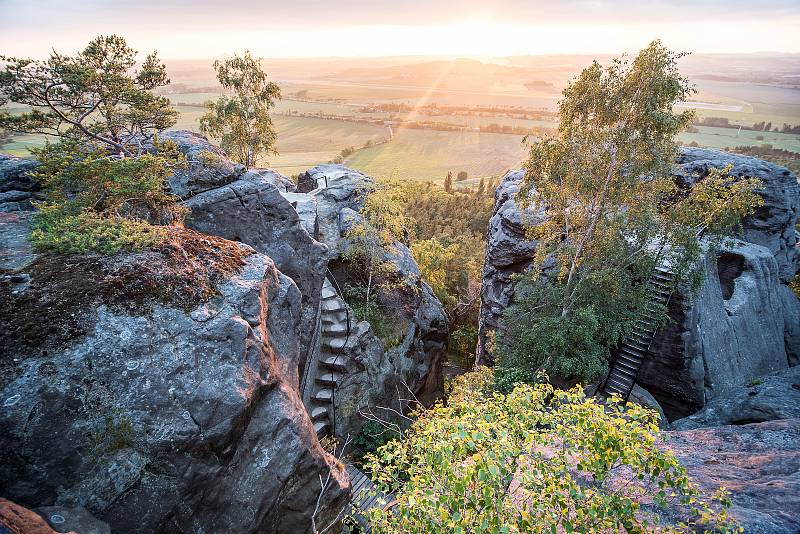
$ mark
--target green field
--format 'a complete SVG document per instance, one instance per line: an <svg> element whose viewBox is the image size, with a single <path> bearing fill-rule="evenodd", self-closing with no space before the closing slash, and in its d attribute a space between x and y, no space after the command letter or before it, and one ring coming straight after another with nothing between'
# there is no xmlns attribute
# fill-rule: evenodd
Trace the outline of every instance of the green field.
<svg viewBox="0 0 800 534"><path fill-rule="evenodd" d="M800 153L800 135L744 130L739 131L734 128L725 128L698 126L699 133L686 132L679 134L678 141L683 144L695 142L702 146L721 149L732 148L739 146L755 146L770 145L774 148Z"/></svg>
<svg viewBox="0 0 800 534"><path fill-rule="evenodd" d="M470 177L489 176L498 176L508 169L517 167L527 154L519 135L464 132L443 132L427 130L400 129L390 143L359 151L345 161L347 165L374 176L429 181L442 181L448 171L466 171Z"/></svg>

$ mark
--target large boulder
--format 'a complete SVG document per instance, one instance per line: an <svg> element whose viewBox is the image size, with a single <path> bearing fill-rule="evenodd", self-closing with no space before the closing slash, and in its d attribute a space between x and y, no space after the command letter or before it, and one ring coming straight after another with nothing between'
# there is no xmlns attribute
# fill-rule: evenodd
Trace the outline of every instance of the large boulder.
<svg viewBox="0 0 800 534"><path fill-rule="evenodd" d="M729 175L736 177L755 177L762 181L763 186L759 193L765 204L758 208L755 213L743 221L743 232L740 237L745 241L765 246L775 256L781 281L786 283L792 280L800 267L800 249L797 245L797 234L795 229L800 213L800 186L796 176L786 168L757 158L701 148L683 147L679 156L676 171L676 178L680 184L690 186L708 175L711 168L724 169L730 166Z"/></svg>
<svg viewBox="0 0 800 534"><path fill-rule="evenodd" d="M32 174L39 164L36 160L25 159L0 153L0 212L11 212L29 210L33 207L32 202L43 198L41 194L41 186Z"/></svg>
<svg viewBox="0 0 800 534"><path fill-rule="evenodd" d="M732 176L755 176L764 183L760 194L766 203L743 222L743 230L738 241L728 243L703 259L704 284L691 301L686 290L674 295L669 304L670 323L659 333L636 380L656 398L670 420L684 417L698 410L722 388L744 383L760 375L781 370L800 362L800 302L785 284L797 271L798 252L795 227L800 207L800 190L795 176L786 169L752 158L707 149L683 148L675 169L675 178L680 185L689 187L707 175L712 167L723 169L730 164ZM483 276L477 357L478 362L491 364L493 360L490 341L502 322L502 314L515 300L515 276L529 269L537 243L526 237L525 226L537 224L543 214L534 206L523 213L515 196L524 177L524 170L507 173L496 191L494 211L489 224Z"/></svg>
<svg viewBox="0 0 800 534"><path fill-rule="evenodd" d="M185 199L201 192L220 187L234 181L246 171L244 165L232 162L223 150L209 142L206 137L187 130L165 131L158 136L160 141L171 141L175 143L179 151L186 157L187 165L185 169L176 170L168 181L170 192L181 199Z"/></svg>
<svg viewBox="0 0 800 534"><path fill-rule="evenodd" d="M271 258L281 272L293 279L302 294L302 316L300 338L302 362L306 360L310 349L315 328L321 290L327 266L327 247L308 234L308 224L301 221L297 208L300 199L292 200L287 179L274 171L253 169L243 174L237 181L197 194L183 203L189 210L184 222L187 227L208 234L245 243Z"/></svg>
<svg viewBox="0 0 800 534"><path fill-rule="evenodd" d="M667 444L687 470L690 480L698 486L703 495L709 496L723 486L731 493L730 513L747 534L793 534L800 531L800 425L800 419L788 419L741 426L724 426L712 428L670 432Z"/></svg>
<svg viewBox="0 0 800 534"><path fill-rule="evenodd" d="M673 422L671 428L681 430L724 425L739 425L783 419L800 418L800 367L795 367L752 379L745 384L727 387L720 391L706 404L702 410L688 417Z"/></svg>
<svg viewBox="0 0 800 534"><path fill-rule="evenodd" d="M3 357L0 370L0 452L0 494L29 507L83 507L118 532L307 532L318 504L317 521L327 524L348 504L348 480L344 469L320 447L297 390L297 367L299 362L300 294L293 281L279 272L271 259L249 247L187 230L172 230L163 250L111 256L42 256L15 273L30 278L22 291L5 278L0 286L0 341ZM318 501L320 481L331 475L331 485Z"/></svg>
<svg viewBox="0 0 800 534"><path fill-rule="evenodd" d="M707 256L703 261L703 283L699 291L690 298L687 290L679 290L670 300L668 310L670 321L657 335L636 380L658 399L670 419L685 417L698 410L725 388L744 384L759 376L788 368L790 361L789 354L800 350L796 340L785 336L787 320L796 316L796 311L784 308L792 304L785 293L788 288L780 283L778 265L771 251L765 247L745 242L734 242L723 245L714 255Z"/></svg>

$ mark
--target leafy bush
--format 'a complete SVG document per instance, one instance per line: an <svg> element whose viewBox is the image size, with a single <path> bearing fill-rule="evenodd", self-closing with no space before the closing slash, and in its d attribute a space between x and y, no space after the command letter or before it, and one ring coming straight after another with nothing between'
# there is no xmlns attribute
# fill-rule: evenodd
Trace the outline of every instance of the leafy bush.
<svg viewBox="0 0 800 534"><path fill-rule="evenodd" d="M704 500L674 455L662 446L655 412L633 405L626 409L616 403L605 406L585 396L579 386L568 391L556 390L544 380L535 386L521 385L506 395L492 391L492 372L485 368L457 379L447 403L419 413L417 421L405 432L403 440L393 440L368 457L368 467L381 490L395 494L396 504L388 511L378 506L370 511L372 530L385 533L574 532L601 532L692 531L696 526L730 532L734 527L725 509L729 503L722 493ZM673 506L687 522L679 525L661 525L658 507Z"/></svg>
<svg viewBox="0 0 800 534"><path fill-rule="evenodd" d="M30 240L37 250L46 250L66 254L81 253L91 251L99 252L103 254L112 254L122 250L138 251L156 246L166 239L167 233L165 228L151 225L145 222L121 218L115 219L98 217L88 212L73 213L55 204L45 204L33 218Z"/></svg>
<svg viewBox="0 0 800 534"><path fill-rule="evenodd" d="M392 440L398 438L399 434L393 429L387 428L375 421L369 420L364 423L358 434L353 441L354 445L358 447L366 453L373 453L380 447Z"/></svg>

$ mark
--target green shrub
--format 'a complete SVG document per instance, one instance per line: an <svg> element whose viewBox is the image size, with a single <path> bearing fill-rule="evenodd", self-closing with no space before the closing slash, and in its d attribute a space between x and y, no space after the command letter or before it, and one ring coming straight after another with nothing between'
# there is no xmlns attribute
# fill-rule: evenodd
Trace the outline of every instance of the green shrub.
<svg viewBox="0 0 800 534"><path fill-rule="evenodd" d="M387 428L372 420L366 421L353 441L354 445L358 447L366 453L373 453L380 447L392 440L398 438L399 434L393 429Z"/></svg>
<svg viewBox="0 0 800 534"><path fill-rule="evenodd" d="M392 318L380 305L377 301L377 296L372 292L367 300L367 289L361 286L345 285L344 290L344 298L355 314L355 321L368 321L375 335L385 344L387 349L397 346L402 342L402 333L398 331L396 323Z"/></svg>
<svg viewBox="0 0 800 534"><path fill-rule="evenodd" d="M167 237L163 227L153 226L148 220L170 223L180 218L182 212L171 195L166 192L166 181L176 167L186 164L173 143L161 144L155 141L158 153L122 158L109 155L106 151L81 142L67 139L59 143L46 145L33 151L41 163L35 174L43 186L48 199L38 206L41 210L33 217L31 239L36 249L65 253L97 252L109 254L122 250L140 250L158 245Z"/></svg>
<svg viewBox="0 0 800 534"><path fill-rule="evenodd" d="M655 412L634 404L626 408L614 402L607 406L585 396L579 385L569 391L557 390L544 379L537 386L520 385L507 395L492 391L492 371L485 368L457 378L447 401L422 412L401 439L393 440L368 457L367 467L381 491L393 494L396 501L389 511L377 506L369 511L372 530L384 533L618 532L692 532L700 528L728 532L736 528L725 510L730 503L722 490L706 499L690 481L675 455L663 447ZM669 504L687 523L675 525L661 524L660 508Z"/></svg>

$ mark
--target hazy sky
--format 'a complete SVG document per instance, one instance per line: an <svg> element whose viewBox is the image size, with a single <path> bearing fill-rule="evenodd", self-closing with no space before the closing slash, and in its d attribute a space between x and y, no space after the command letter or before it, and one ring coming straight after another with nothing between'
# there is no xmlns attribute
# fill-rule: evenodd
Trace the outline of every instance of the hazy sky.
<svg viewBox="0 0 800 534"><path fill-rule="evenodd" d="M438 2L427 0L57 0L0 0L0 53L40 57L52 48L72 53L98 34L119 33L140 51L158 49L164 58L192 58L221 56L248 48L263 57L385 56L402 55L487 56L557 53L613 53L637 50L657 36L673 49L697 52L744 52L767 51L800 52L800 0L571 0L561 1L523 0L454 0Z"/></svg>

